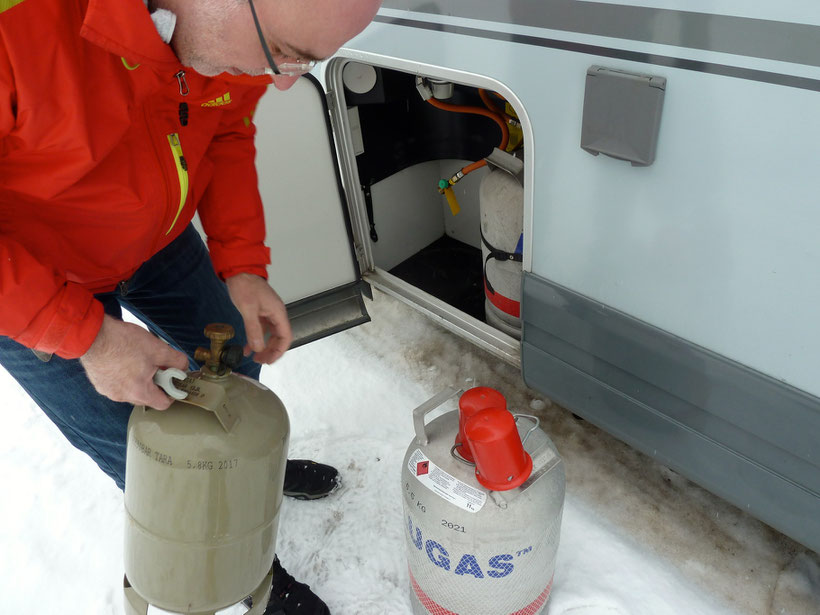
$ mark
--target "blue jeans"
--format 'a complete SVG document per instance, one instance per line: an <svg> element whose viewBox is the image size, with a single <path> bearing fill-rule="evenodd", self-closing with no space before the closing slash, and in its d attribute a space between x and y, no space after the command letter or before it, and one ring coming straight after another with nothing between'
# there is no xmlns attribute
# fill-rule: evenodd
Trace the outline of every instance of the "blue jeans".
<svg viewBox="0 0 820 615"><path fill-rule="evenodd" d="M203 332L206 325L214 322L231 323L237 334L231 343L244 345L246 341L241 317L229 298L226 286L214 273L206 246L194 228L190 225L181 236L142 265L132 277L120 284L116 291L97 295L109 315L121 318L123 306L142 321L154 333L188 355L191 369L199 369L192 357L197 346L209 346ZM10 373L62 432L72 445L91 456L101 469L113 479L120 488L124 488L127 425L132 408L131 404L113 401L95 392L78 359L66 360L54 355L48 363L38 359L31 350L4 336L0 336L0 364ZM237 371L258 380L261 367L247 356Z"/></svg>

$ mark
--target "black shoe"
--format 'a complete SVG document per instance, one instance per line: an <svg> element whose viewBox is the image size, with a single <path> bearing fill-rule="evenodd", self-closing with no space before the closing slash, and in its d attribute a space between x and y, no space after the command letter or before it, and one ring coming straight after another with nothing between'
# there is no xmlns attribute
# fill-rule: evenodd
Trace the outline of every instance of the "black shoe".
<svg viewBox="0 0 820 615"><path fill-rule="evenodd" d="M273 563L273 578L270 599L263 615L330 615L330 611L325 603L311 591L308 585L296 581L281 565L276 556ZM252 607L250 599L246 599L245 606Z"/></svg>
<svg viewBox="0 0 820 615"><path fill-rule="evenodd" d="M331 466L308 460L292 460L288 459L287 463L283 489L284 495L303 500L309 500L322 498L328 495L340 485L340 478L337 470Z"/></svg>

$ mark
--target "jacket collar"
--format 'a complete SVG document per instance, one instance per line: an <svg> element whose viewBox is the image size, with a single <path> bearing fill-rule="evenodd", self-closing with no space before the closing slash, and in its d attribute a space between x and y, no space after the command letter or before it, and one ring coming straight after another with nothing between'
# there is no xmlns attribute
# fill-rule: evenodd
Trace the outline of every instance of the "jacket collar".
<svg viewBox="0 0 820 615"><path fill-rule="evenodd" d="M89 0L85 17L80 33L82 37L117 55L124 57L131 63L147 63L169 68L181 66L170 45L166 44L160 37L143 0Z"/></svg>
<svg viewBox="0 0 820 615"><path fill-rule="evenodd" d="M82 37L116 55L122 56L131 64L149 64L161 69L177 71L183 68L170 45L165 43L160 36L143 0L89 0L85 17L80 33ZM224 73L217 77L224 81L247 85L267 85L272 83L272 78L266 75L258 76L239 75L235 76Z"/></svg>

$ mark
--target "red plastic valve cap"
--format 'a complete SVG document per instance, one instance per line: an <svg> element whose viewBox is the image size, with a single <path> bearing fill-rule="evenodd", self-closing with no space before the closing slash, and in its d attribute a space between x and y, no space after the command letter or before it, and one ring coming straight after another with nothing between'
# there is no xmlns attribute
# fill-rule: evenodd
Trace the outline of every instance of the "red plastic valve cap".
<svg viewBox="0 0 820 615"><path fill-rule="evenodd" d="M491 387L475 387L465 392L459 399L459 428L455 442L458 454L467 461L473 462L474 458L465 439L464 428L467 420L478 412L487 408L496 407L506 409L506 399L501 393Z"/></svg>
<svg viewBox="0 0 820 615"><path fill-rule="evenodd" d="M479 411L469 418L465 426L465 436L476 463L475 475L480 484L489 489L496 491L502 491L519 487L532 473L532 460L529 454L524 450L514 417L508 410L500 408L490 408Z"/></svg>

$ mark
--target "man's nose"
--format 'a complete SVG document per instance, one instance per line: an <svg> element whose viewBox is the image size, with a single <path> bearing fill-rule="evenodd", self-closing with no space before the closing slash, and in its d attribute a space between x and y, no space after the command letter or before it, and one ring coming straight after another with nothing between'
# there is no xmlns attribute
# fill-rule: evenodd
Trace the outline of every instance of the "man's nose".
<svg viewBox="0 0 820 615"><path fill-rule="evenodd" d="M273 78L273 82L276 88L282 91L289 89L299 78L299 76L275 75Z"/></svg>

